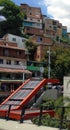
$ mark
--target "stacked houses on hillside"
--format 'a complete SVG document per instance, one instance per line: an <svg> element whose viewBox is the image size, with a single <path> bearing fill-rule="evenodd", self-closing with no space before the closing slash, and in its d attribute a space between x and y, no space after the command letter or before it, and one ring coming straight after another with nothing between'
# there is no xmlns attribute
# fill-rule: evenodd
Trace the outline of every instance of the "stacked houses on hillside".
<svg viewBox="0 0 70 130"><path fill-rule="evenodd" d="M67 34L67 28L66 26L62 26L62 25L59 21L52 19L51 19L46 16L42 15L41 9L37 7L32 7L26 4L21 4L20 6L24 14L23 29L24 27L23 32L23 33L31 36L30 40L33 42L38 44L37 51L35 58L36 61L40 61L42 60L44 56L43 51L44 46L50 46L52 45L54 40L57 40L59 44L61 38L63 37L61 36L66 36Z"/></svg>

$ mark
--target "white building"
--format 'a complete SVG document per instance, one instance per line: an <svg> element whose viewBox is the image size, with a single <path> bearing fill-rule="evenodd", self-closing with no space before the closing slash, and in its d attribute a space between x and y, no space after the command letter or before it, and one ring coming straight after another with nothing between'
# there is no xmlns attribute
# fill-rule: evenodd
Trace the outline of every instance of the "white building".
<svg viewBox="0 0 70 130"><path fill-rule="evenodd" d="M64 87L64 90L63 90L64 103L65 103L65 105L68 105L68 103L70 103L70 101L68 99L70 99L70 76L66 76L64 77L64 86L63 87ZM69 98L67 99L67 98ZM67 99L67 100L66 100Z"/></svg>
<svg viewBox="0 0 70 130"><path fill-rule="evenodd" d="M4 39L9 42L13 42L14 44L17 43L17 45L19 48L23 48L26 49L25 41L28 40L26 38L15 35L11 34L7 34L5 35L4 35L3 39Z"/></svg>
<svg viewBox="0 0 70 130"><path fill-rule="evenodd" d="M69 76L65 77L64 78L64 92L63 90L64 97L70 97L70 76L68 77Z"/></svg>
<svg viewBox="0 0 70 130"><path fill-rule="evenodd" d="M24 39L26 38L22 38L14 35L9 34L5 35L1 40L0 38L0 96L2 96L8 93L12 91L10 90L14 90L21 84L23 83L21 82L25 82L23 81L30 77L31 73L31 72L27 70L26 61L27 63L27 54L28 56L27 52L26 54L27 50L24 45L23 39ZM5 86L7 87L4 87ZM2 95L1 94L2 92Z"/></svg>

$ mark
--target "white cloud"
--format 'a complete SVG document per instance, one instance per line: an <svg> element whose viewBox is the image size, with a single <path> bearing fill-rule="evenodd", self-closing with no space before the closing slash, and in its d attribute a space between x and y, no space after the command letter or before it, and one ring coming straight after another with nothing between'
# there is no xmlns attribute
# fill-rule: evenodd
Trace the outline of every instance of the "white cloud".
<svg viewBox="0 0 70 130"><path fill-rule="evenodd" d="M69 31L70 33L70 0L37 0L37 2L36 4L36 0L11 0L14 1L14 2L19 4L22 3L27 3L32 6L36 5L34 6L39 5L42 9L44 13L45 11L45 14L49 14L49 16L54 16L52 17L56 20L59 20L60 24L61 22L63 26L67 26L68 33ZM45 8L46 6L46 10Z"/></svg>
<svg viewBox="0 0 70 130"><path fill-rule="evenodd" d="M58 22L61 22L63 26L67 26L67 29L69 33L70 31L70 0L44 0L44 3L47 8L47 9L48 14L52 15L54 18L55 19L60 21Z"/></svg>

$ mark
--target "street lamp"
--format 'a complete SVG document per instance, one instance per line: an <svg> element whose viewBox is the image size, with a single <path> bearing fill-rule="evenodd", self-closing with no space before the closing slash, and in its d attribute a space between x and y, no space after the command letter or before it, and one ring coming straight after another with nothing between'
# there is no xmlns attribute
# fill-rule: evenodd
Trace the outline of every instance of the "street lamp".
<svg viewBox="0 0 70 130"><path fill-rule="evenodd" d="M23 70L26 69L26 66L23 66L22 62L19 62L19 66L20 64ZM24 73L23 72L23 82L25 79Z"/></svg>
<svg viewBox="0 0 70 130"><path fill-rule="evenodd" d="M43 78L44 69L43 65L42 67L40 67L41 78Z"/></svg>

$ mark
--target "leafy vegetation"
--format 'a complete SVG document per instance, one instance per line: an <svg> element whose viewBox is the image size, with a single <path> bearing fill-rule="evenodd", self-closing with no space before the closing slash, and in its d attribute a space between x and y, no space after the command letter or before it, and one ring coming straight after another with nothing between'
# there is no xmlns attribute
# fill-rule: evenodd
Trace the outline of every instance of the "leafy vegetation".
<svg viewBox="0 0 70 130"><path fill-rule="evenodd" d="M62 109L61 106L63 106L63 97L58 98L56 101L46 98L45 98L43 103L40 105L47 109L48 108L50 108L47 106L52 106L52 103L54 107L50 107L52 108L50 109L54 108L55 112L55 116L53 117L52 117L48 114L45 115L41 117L41 125L53 127L59 128L60 126L60 122ZM66 123L67 117L70 113L70 108L66 108L65 111L64 116L64 118L65 122L64 120L62 126L64 129L68 128L70 128L69 126L70 124L70 122L67 121ZM33 118L32 122L33 120L33 124L34 123L38 125L39 121L39 118ZM66 107L70 106L70 103L69 105ZM70 100L69 98L68 100Z"/></svg>
<svg viewBox="0 0 70 130"><path fill-rule="evenodd" d="M51 78L54 77L52 78L56 78L60 79L61 83L63 81L63 77L66 75L68 75L69 77L70 73L70 68L69 70L70 66L70 48L69 47L65 47L61 45L58 45L54 44L51 48L51 57L50 55L51 59L51 65L50 63L51 69ZM49 63L48 62L48 54L46 53L47 51L46 49L45 54L45 62ZM44 74L45 78L47 75L48 69L48 65L47 67Z"/></svg>
<svg viewBox="0 0 70 130"><path fill-rule="evenodd" d="M6 17L7 20L2 22L0 22L0 33L1 31L0 37L4 36L6 33L11 33L17 35L21 35L21 32L20 27L22 26L23 16L23 15L19 6L15 5L15 3L10 0L0 0L0 6L4 6L4 7L1 11L0 9L0 14L1 14Z"/></svg>
<svg viewBox="0 0 70 130"><path fill-rule="evenodd" d="M37 48L37 45L30 41L26 41L26 43L25 43L29 53L29 60L34 60L35 53Z"/></svg>

